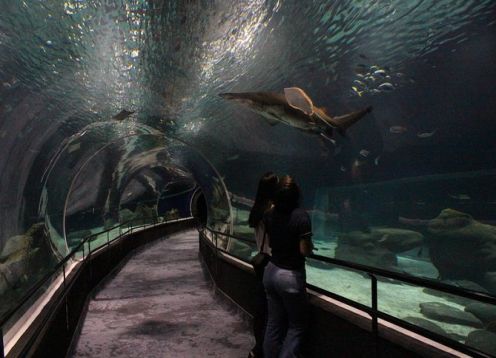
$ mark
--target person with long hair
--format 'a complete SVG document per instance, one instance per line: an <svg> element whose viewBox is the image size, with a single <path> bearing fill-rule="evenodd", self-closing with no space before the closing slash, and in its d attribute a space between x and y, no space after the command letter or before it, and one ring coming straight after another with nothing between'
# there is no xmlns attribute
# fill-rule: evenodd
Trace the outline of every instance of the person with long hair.
<svg viewBox="0 0 496 358"><path fill-rule="evenodd" d="M266 212L263 220L267 234L270 238L271 256L270 261L265 270L263 280L268 302L268 318L264 340L264 358L295 357L301 356L301 346L307 323L307 307L305 257L311 254L313 249L311 222L308 213L299 207L300 195L300 190L294 179L289 176L283 176L279 181L275 194L273 208Z"/></svg>
<svg viewBox="0 0 496 358"><path fill-rule="evenodd" d="M272 172L268 172L263 175L259 181L256 195L255 202L250 212L249 219L249 226L255 228L255 237L258 251L270 254L269 238L266 234L263 222L263 218L266 211L272 207L275 190L278 182L278 177ZM249 354L248 358L263 357L263 342L267 318L267 302L264 288L262 280L262 276L257 276L257 283L255 295L256 303L256 308L253 320L253 330L256 343L254 347Z"/></svg>

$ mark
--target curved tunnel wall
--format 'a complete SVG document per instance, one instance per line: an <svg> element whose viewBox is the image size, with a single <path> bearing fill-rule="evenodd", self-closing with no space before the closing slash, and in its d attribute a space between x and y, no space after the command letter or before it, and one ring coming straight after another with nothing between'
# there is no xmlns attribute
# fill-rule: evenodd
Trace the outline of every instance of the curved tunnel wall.
<svg viewBox="0 0 496 358"><path fill-rule="evenodd" d="M88 126L62 143L46 169L42 178L43 184L39 200L38 222L26 232L9 240L3 253L1 291L2 313L8 310L39 279L49 271L86 237L126 222L132 226L141 224L190 216L189 206L191 194L197 183L194 175L184 164L196 167L206 165L198 181L204 183L217 173L211 167L199 153L178 140L167 139L158 131L142 125L132 126L115 122L104 123ZM95 238L92 242L93 247L101 245L114 238L120 232L116 229ZM227 196L218 190L215 195L217 208L227 207ZM35 250L36 254L31 254L30 250ZM208 192L209 188L205 187L203 191Z"/></svg>
<svg viewBox="0 0 496 358"><path fill-rule="evenodd" d="M154 1L75 1L11 2L4 4L0 25L0 228L1 264L26 268L28 252L56 252L38 259L56 263L63 248L63 213L60 209L75 171L100 147L144 126L192 145L196 151L171 150L171 157L189 170L204 190L208 205L208 226L251 238L247 217L260 175L268 170L295 175L302 187L305 207L311 211L315 242L323 255L394 270L484 292L495 293L495 158L494 134L495 32L496 3L488 0L343 1L327 0L309 2L277 1L158 2ZM297 86L303 88L316 106L324 107L333 117L373 105L372 112L343 133L311 133L283 123L275 124L249 108L218 97L221 92L269 91L283 94L283 88ZM325 288L337 290L328 269L313 267L309 279ZM0 289L15 291L10 284L18 275L1 265ZM253 247L235 243L228 248L246 258L253 254ZM342 288L351 299L367 301L359 292ZM102 133L83 133L87 126L102 125ZM447 326L465 338L470 330ZM418 307L421 302L413 302L415 316L425 318ZM342 278L359 287L359 277ZM20 263L12 260L14 252L22 252ZM406 299L396 288L398 303ZM82 180L76 190L88 190ZM46 240L46 224L53 240ZM124 184L117 192L129 193ZM421 296L423 300L438 300L431 296ZM405 315L391 306L393 314Z"/></svg>

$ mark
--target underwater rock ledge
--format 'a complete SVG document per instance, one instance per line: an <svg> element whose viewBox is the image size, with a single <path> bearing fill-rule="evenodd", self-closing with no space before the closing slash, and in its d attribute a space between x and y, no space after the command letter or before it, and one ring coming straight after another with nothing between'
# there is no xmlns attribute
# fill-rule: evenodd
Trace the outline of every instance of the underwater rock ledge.
<svg viewBox="0 0 496 358"><path fill-rule="evenodd" d="M478 222L471 215L452 209L448 208L441 211L439 215L430 221L427 228L429 236L426 241L430 251L431 260L440 273L440 279L471 280L485 287L488 283L484 280L487 272L496 271L496 227Z"/></svg>

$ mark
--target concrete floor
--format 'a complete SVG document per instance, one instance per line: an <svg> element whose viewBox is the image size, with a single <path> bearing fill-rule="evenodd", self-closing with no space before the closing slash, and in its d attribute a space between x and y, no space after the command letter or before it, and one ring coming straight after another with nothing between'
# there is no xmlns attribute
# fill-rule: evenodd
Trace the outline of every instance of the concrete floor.
<svg viewBox="0 0 496 358"><path fill-rule="evenodd" d="M180 233L154 243L132 256L113 277L108 278L99 288L91 300L81 332L72 357L139 357L144 358L161 357L247 357L254 342L248 322L232 309L216 297L202 269L198 256L198 232L194 230Z"/></svg>

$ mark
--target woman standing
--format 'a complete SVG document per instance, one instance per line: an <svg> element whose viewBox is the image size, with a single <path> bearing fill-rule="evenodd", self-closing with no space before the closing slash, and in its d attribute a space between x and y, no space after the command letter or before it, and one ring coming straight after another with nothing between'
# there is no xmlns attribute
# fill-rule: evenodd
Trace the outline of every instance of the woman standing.
<svg viewBox="0 0 496 358"><path fill-rule="evenodd" d="M278 178L273 172L266 172L259 181L255 202L250 212L249 219L249 225L255 229L255 237L258 250L270 254L269 239L268 235L266 235L264 225L262 220L265 212L272 207L275 190L278 182ZM262 276L258 276L255 295L256 303L256 309L253 320L253 329L256 342L255 346L249 353L248 358L263 357L263 341L265 333L265 329L267 320L267 302L264 288L262 280Z"/></svg>
<svg viewBox="0 0 496 358"><path fill-rule="evenodd" d="M264 343L264 358L291 357L300 357L302 340L307 324L305 257L312 253L313 245L311 239L312 234L310 217L306 211L299 208L300 190L293 178L289 176L283 176L279 181L274 198L274 207L264 215L264 225L269 236L272 255L269 263L265 269L263 281L267 296L268 308L268 319Z"/></svg>

